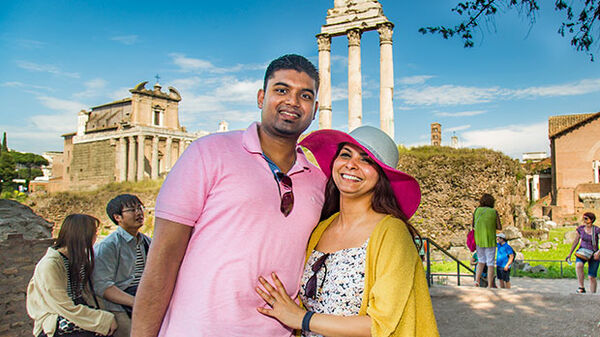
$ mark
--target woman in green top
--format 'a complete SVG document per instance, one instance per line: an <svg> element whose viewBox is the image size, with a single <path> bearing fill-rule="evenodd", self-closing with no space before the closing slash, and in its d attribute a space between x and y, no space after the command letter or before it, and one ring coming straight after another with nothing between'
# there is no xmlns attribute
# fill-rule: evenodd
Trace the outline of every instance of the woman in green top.
<svg viewBox="0 0 600 337"><path fill-rule="evenodd" d="M487 264L488 276L488 288L495 287L493 283L495 266L496 246L496 230L501 230L502 228L499 216L497 212L494 208L495 200L493 196L487 193L482 195L480 202L480 206L475 209L473 216L473 225L478 258L479 258L475 281L475 286L478 286L479 284L483 269Z"/></svg>

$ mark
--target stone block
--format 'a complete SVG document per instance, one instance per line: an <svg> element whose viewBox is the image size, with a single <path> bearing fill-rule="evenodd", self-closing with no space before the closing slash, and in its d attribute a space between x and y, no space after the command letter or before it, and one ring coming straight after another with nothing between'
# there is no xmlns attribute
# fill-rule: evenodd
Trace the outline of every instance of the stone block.
<svg viewBox="0 0 600 337"><path fill-rule="evenodd" d="M574 231L569 231L564 234L563 244L572 244L575 239L577 236L578 235L576 231L572 230Z"/></svg>
<svg viewBox="0 0 600 337"><path fill-rule="evenodd" d="M536 273L546 273L548 272L547 268L542 265L538 265L531 268L531 272Z"/></svg>
<svg viewBox="0 0 600 337"><path fill-rule="evenodd" d="M515 252L519 252L525 248L525 243L520 239L514 239L516 240L511 240L509 243Z"/></svg>
<svg viewBox="0 0 600 337"><path fill-rule="evenodd" d="M504 230L502 231L506 236L507 240L517 239L518 238L522 238L522 234L519 230L519 229L514 226L508 226L502 229Z"/></svg>
<svg viewBox="0 0 600 337"><path fill-rule="evenodd" d="M5 268L2 272L4 275L9 276L14 276L18 274L19 273L19 269L15 267L8 267L10 268Z"/></svg>

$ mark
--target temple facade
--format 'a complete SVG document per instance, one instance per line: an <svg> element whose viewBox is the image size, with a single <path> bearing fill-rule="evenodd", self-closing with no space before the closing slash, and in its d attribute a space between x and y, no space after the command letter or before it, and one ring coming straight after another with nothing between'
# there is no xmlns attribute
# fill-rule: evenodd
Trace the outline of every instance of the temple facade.
<svg viewBox="0 0 600 337"><path fill-rule="evenodd" d="M172 87L168 87L168 93L163 92L161 87L157 82L152 89L146 89L147 82L142 82L130 90L131 97L94 107L87 111L79 111L77 131L63 135L64 139L62 178L52 180L48 190L52 191L89 189L112 182L139 181L146 179L156 179L166 174L186 148L192 141L209 133L207 132L189 133L179 122L178 107L181 97L178 91Z"/></svg>

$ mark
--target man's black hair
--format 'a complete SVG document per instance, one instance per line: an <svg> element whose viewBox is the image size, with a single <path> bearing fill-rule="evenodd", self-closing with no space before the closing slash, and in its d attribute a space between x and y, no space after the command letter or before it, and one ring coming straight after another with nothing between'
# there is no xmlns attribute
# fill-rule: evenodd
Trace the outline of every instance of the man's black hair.
<svg viewBox="0 0 600 337"><path fill-rule="evenodd" d="M129 207L133 208L143 204L137 196L129 194L121 194L109 201L107 205L106 210L108 216L117 226L118 224L116 220L115 221L114 215L117 214L121 215L124 208Z"/></svg>
<svg viewBox="0 0 600 337"><path fill-rule="evenodd" d="M319 87L319 76L318 72L316 68L309 60L302 56L294 54L286 54L272 61L267 68L265 74L263 86L263 90L266 90L268 80L273 76L274 72L281 70L295 70L299 72L304 72L315 81L317 92Z"/></svg>

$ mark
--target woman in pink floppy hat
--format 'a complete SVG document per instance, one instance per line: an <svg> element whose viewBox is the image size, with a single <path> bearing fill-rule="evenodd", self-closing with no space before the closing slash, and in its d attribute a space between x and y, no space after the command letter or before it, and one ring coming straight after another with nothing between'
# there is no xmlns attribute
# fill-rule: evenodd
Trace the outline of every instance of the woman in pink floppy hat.
<svg viewBox="0 0 600 337"><path fill-rule="evenodd" d="M314 230L308 243L306 264L299 295L305 308L300 307L287 294L276 274L272 274L273 286L262 277L258 279L265 289L257 288L259 294L271 308L257 308L261 313L275 318L291 328L303 331L301 336L439 336L424 271L414 240L418 234L408 221L420 204L420 187L413 177L396 169L398 161L398 150L393 140L379 129L363 125L348 134L334 130L319 130L306 137L300 144L309 149L328 178L321 221Z"/></svg>

